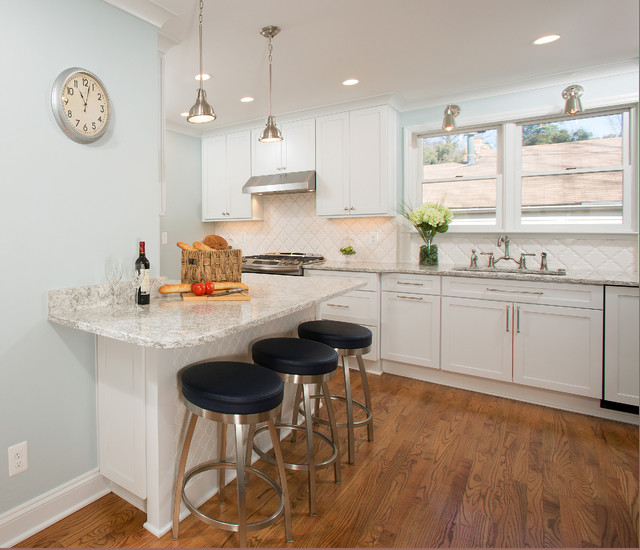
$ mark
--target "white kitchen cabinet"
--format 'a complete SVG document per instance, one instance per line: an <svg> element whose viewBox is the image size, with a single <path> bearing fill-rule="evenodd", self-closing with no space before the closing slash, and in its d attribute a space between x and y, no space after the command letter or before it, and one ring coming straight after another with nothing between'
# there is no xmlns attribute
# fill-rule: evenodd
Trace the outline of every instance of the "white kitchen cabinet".
<svg viewBox="0 0 640 550"><path fill-rule="evenodd" d="M382 274L381 325L381 356L383 360L390 360L439 369L440 337L440 276L405 275L395 274Z"/></svg>
<svg viewBox="0 0 640 550"><path fill-rule="evenodd" d="M599 397L602 389L601 365L602 349L602 288L596 286L537 283L444 277L442 295L441 370L479 376L590 397ZM577 303L586 307L576 307Z"/></svg>
<svg viewBox="0 0 640 550"><path fill-rule="evenodd" d="M379 343L380 323L380 292L379 277L377 273L372 273L305 269L305 277L336 277L362 280L366 282L366 286L347 294L330 299L320 304L317 309L317 318L355 323L369 328L373 336L371 351L363 356L365 360L365 366L368 371L379 371L380 347Z"/></svg>
<svg viewBox="0 0 640 550"><path fill-rule="evenodd" d="M244 131L219 136L204 138L202 149L202 221L219 221L261 219L262 215L260 199L247 194L242 193L242 187L251 176L250 167L251 158L250 131Z"/></svg>
<svg viewBox="0 0 640 550"><path fill-rule="evenodd" d="M334 217L357 216L395 216L397 184L396 167L396 134L397 116L395 111L386 105L319 117L316 120L316 211L318 216Z"/></svg>
<svg viewBox="0 0 640 550"><path fill-rule="evenodd" d="M283 172L293 172L315 170L315 141L316 137L315 124L315 118L283 123L279 125L283 135L283 140L279 142L265 143L257 141L264 128L256 128L251 131L251 175L255 176L277 174Z"/></svg>
<svg viewBox="0 0 640 550"><path fill-rule="evenodd" d="M605 291L604 359L604 400L635 406L639 405L639 381L640 362L638 337L640 329L639 324L639 291L637 287L620 287L606 286Z"/></svg>

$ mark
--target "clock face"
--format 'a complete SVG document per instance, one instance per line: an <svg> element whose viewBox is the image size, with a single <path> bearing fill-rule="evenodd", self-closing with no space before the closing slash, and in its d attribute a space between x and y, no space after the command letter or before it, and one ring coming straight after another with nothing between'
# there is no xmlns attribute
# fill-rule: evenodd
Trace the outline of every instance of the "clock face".
<svg viewBox="0 0 640 550"><path fill-rule="evenodd" d="M90 143L100 138L106 130L109 122L109 100L104 86L97 76L83 69L74 68L67 70L60 74L54 83L52 94L52 103L54 114L59 125L68 137L80 143Z"/></svg>

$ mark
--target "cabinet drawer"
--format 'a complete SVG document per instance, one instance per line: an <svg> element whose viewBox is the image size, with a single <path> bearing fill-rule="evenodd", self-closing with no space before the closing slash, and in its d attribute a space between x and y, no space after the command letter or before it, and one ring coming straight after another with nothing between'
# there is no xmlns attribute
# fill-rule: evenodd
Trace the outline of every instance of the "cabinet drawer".
<svg viewBox="0 0 640 550"><path fill-rule="evenodd" d="M377 294L365 291L357 290L341 296L330 299L320 304L318 312L321 317L325 319L331 318L332 319L366 325L368 324L377 325L379 316L378 313L378 303Z"/></svg>
<svg viewBox="0 0 640 550"><path fill-rule="evenodd" d="M316 270L305 268L304 273L305 277L338 277L348 279L352 279L363 280L367 283L365 287L358 289L358 291L362 291L377 292L379 289L379 278L377 273L342 271Z"/></svg>
<svg viewBox="0 0 640 550"><path fill-rule="evenodd" d="M411 274L391 273L386 273L382 275L382 287L383 291L389 291L410 293L436 295L440 295L441 284L441 280L440 276L435 276Z"/></svg>
<svg viewBox="0 0 640 550"><path fill-rule="evenodd" d="M556 283L534 282L481 278L449 277L445 276L442 280L442 296L472 298L488 300L509 301L546 305L554 305L603 310L603 290L602 286Z"/></svg>

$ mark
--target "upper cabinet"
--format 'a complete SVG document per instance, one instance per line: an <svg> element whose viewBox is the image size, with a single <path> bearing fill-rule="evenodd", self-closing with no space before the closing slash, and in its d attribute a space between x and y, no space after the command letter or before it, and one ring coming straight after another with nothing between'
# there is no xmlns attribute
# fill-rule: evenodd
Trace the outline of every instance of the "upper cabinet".
<svg viewBox="0 0 640 550"><path fill-rule="evenodd" d="M258 140L264 128L252 129L251 134L251 171L253 176L277 174L281 172L293 172L315 170L315 158L316 152L315 141L316 137L315 124L315 118L280 124L280 128L283 135L283 141L271 143L262 143Z"/></svg>
<svg viewBox="0 0 640 550"><path fill-rule="evenodd" d="M202 221L219 221L260 219L262 215L258 199L242 192L242 188L251 175L251 134L248 130L203 139L202 156Z"/></svg>
<svg viewBox="0 0 640 550"><path fill-rule="evenodd" d="M360 216L394 216L397 205L396 140L397 113L389 106L378 106L316 118L316 183L317 215L329 217Z"/></svg>

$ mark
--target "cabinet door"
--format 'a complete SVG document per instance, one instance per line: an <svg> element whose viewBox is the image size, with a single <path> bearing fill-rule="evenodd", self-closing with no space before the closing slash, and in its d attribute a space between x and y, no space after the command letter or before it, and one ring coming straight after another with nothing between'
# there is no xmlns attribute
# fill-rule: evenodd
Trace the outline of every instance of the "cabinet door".
<svg viewBox="0 0 640 550"><path fill-rule="evenodd" d="M339 114L316 118L316 211L318 216L340 216L349 215L348 205L349 201L349 114L344 112Z"/></svg>
<svg viewBox="0 0 640 550"><path fill-rule="evenodd" d="M640 384L639 375L639 370L640 359L638 337L640 329L639 324L639 288L617 287L606 286L605 291L604 362L604 399L615 402L638 406L639 402L638 388Z"/></svg>
<svg viewBox="0 0 640 550"><path fill-rule="evenodd" d="M383 292L381 314L381 358L439 369L440 361L440 348L439 344L440 328L440 297L405 293Z"/></svg>
<svg viewBox="0 0 640 550"><path fill-rule="evenodd" d="M283 127L282 157L281 164L282 171L293 172L315 170L315 157L316 153L315 140L315 119L306 119L285 124Z"/></svg>
<svg viewBox="0 0 640 550"><path fill-rule="evenodd" d="M508 302L491 301L461 298L442 297L441 352L441 369L448 371L506 381L512 381L512 304Z"/></svg>
<svg viewBox="0 0 640 550"><path fill-rule="evenodd" d="M389 208L388 201L388 181L387 110L385 106L351 111L350 116L350 135L349 139L350 149L350 194L348 207L352 215L386 214Z"/></svg>
<svg viewBox="0 0 640 550"><path fill-rule="evenodd" d="M228 205L227 164L226 136L218 136L211 138L207 138L203 141L202 156L202 198L202 217L203 221L216 220L227 220Z"/></svg>
<svg viewBox="0 0 640 550"><path fill-rule="evenodd" d="M282 142L264 143L257 141L262 133L263 127L251 130L251 175L254 176L275 174L280 173L282 165Z"/></svg>
<svg viewBox="0 0 640 550"><path fill-rule="evenodd" d="M517 383L591 397L601 397L602 385L602 336L603 318L602 311L586 309L516 303L514 314L514 357L513 380Z"/></svg>
<svg viewBox="0 0 640 550"><path fill-rule="evenodd" d="M242 188L252 174L250 168L251 164L250 131L233 133L226 136L227 142L227 163L228 215L226 219L251 219L252 215L252 208L251 195L242 193Z"/></svg>

